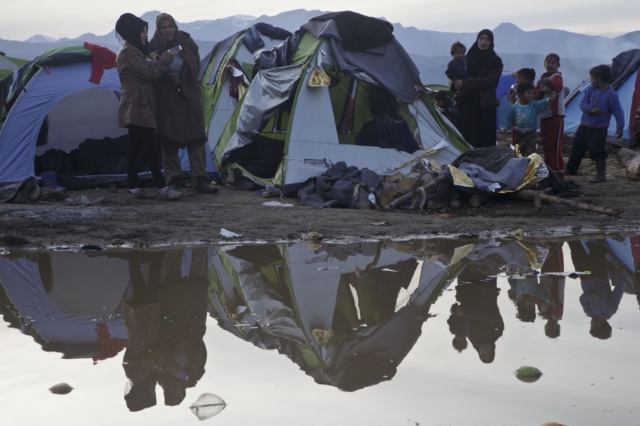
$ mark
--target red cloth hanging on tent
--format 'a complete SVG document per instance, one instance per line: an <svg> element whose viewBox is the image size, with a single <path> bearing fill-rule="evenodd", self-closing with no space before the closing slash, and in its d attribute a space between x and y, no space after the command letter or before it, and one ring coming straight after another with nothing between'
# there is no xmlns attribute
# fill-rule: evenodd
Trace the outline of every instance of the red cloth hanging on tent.
<svg viewBox="0 0 640 426"><path fill-rule="evenodd" d="M109 49L104 47L86 42L84 42L84 47L92 52L93 60L92 72L89 81L94 83L99 84L103 75L105 69L109 69L116 66L116 54Z"/></svg>

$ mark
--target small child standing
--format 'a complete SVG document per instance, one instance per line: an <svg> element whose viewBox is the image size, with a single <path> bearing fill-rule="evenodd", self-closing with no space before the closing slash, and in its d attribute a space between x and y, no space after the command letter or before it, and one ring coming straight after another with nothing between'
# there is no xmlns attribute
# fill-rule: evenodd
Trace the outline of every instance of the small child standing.
<svg viewBox="0 0 640 426"><path fill-rule="evenodd" d="M591 87L587 88L580 103L580 108L583 112L580 125L577 129L571 149L571 154L565 170L566 174L576 175L585 152L588 151L592 160L596 162L596 175L588 181L594 183L606 181L606 161L608 154L605 149L606 138L611 116L615 116L616 122L616 138L621 139L625 123L623 110L617 94L609 85L612 72L610 67L606 65L598 65L590 70Z"/></svg>
<svg viewBox="0 0 640 426"><path fill-rule="evenodd" d="M511 87L507 95L507 100L511 105L515 105L518 101L517 92L517 88L518 84L526 82L533 84L535 80L536 74L535 70L531 68L523 68L514 73L516 81Z"/></svg>
<svg viewBox="0 0 640 426"><path fill-rule="evenodd" d="M436 93L434 98L434 102L436 106L445 117L455 126L457 119L457 109L453 100L447 93L446 91L441 90Z"/></svg>
<svg viewBox="0 0 640 426"><path fill-rule="evenodd" d="M453 58L448 64L445 74L452 83L457 80L463 79L468 77L467 69L467 65L465 57L466 51L466 46L458 41L457 41L450 47L450 53ZM451 83L451 91L455 91L454 90Z"/></svg>
<svg viewBox="0 0 640 426"><path fill-rule="evenodd" d="M551 93L555 92L557 96L541 114L540 126L541 144L545 153L544 161L553 171L564 170L564 163L562 155L562 151L564 131L564 119L565 115L564 92L562 73L558 71L560 64L560 56L554 53L550 53L545 57L544 64L546 71L541 77L536 86L536 99L540 99L549 98Z"/></svg>
<svg viewBox="0 0 640 426"><path fill-rule="evenodd" d="M503 131L505 138L507 129L512 128L514 135L514 145L519 145L520 152L523 157L527 157L535 152L536 140L536 136L537 118L541 111L545 109L548 105L555 97L555 93L552 93L552 97L539 101L535 101L535 86L531 83L526 82L518 84L517 91L518 103L513 106L509 112L504 130Z"/></svg>

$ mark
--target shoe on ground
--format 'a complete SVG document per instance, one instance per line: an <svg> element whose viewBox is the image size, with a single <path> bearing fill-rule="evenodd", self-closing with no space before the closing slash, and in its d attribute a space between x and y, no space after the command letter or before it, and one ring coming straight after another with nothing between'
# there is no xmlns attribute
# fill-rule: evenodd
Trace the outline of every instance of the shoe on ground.
<svg viewBox="0 0 640 426"><path fill-rule="evenodd" d="M135 199L154 199L157 197L153 194L146 193L144 190L140 190L136 192L133 192L129 191L129 194Z"/></svg>
<svg viewBox="0 0 640 426"><path fill-rule="evenodd" d="M196 189L198 193L216 193L220 190L217 186L213 186L208 183L208 179L204 177L198 177L198 179Z"/></svg>
<svg viewBox="0 0 640 426"><path fill-rule="evenodd" d="M183 196L184 195L181 191L176 191L170 188L167 188L164 192L160 193L159 191L158 196L158 198L162 200L172 201L177 200Z"/></svg>
<svg viewBox="0 0 640 426"><path fill-rule="evenodd" d="M596 183L605 182L606 180L606 160L600 160L596 161L596 174L593 178L589 179L590 184L591 183Z"/></svg>

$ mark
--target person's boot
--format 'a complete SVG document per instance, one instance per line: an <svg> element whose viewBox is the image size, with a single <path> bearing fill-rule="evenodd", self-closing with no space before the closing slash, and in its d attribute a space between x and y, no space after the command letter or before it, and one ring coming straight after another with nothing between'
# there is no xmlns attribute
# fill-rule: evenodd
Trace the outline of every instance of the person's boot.
<svg viewBox="0 0 640 426"><path fill-rule="evenodd" d="M209 184L207 177L202 176L198 176L197 179L197 186L196 188L197 192L202 193L217 193L219 189L217 186L213 186Z"/></svg>
<svg viewBox="0 0 640 426"><path fill-rule="evenodd" d="M600 160L596 161L596 174L593 178L589 179L590 184L591 183L595 183L604 182L606 181L606 160Z"/></svg>

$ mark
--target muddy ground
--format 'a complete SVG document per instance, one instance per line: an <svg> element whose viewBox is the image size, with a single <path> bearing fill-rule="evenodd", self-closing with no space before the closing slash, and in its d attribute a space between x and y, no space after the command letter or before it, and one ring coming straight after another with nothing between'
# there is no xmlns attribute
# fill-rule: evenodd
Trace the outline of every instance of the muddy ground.
<svg viewBox="0 0 640 426"><path fill-rule="evenodd" d="M592 233L640 233L640 182L627 180L622 166L614 157L618 149L610 146L606 183L590 184L586 181L595 173L592 161L585 159L578 176L570 178L581 184L581 190L589 195L576 200L611 208L624 208L624 212L617 217L581 211L558 205L544 205L538 211L532 202L509 200L493 202L479 208L472 208L464 203L458 211L447 209L420 214L416 211L398 211L390 212L341 209L318 209L300 205L298 199L263 198L251 191L237 191L222 186L218 194L198 194L173 202L154 200L132 200L123 188L114 193L107 189L68 192L72 199L86 194L90 199L104 198L103 202L90 206L71 206L63 202L47 204L0 204L0 250L59 248L79 248L86 245L109 247L142 247L242 241L260 241L271 242L301 239L301 234L311 231L319 233L329 240L377 239L413 236L421 237L450 236L461 238L478 238L509 235L521 228L528 237L542 237ZM294 207L269 207L262 204L268 201L291 203ZM243 236L229 239L220 235L223 228ZM373 225L380 222L387 222L385 226Z"/></svg>

